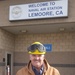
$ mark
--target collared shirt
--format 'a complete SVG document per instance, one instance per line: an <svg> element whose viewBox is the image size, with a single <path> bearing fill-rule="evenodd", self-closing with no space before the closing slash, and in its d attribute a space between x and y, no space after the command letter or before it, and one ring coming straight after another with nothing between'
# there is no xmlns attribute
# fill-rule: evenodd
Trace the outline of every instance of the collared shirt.
<svg viewBox="0 0 75 75"><path fill-rule="evenodd" d="M32 67L33 72L34 70L35 75L42 75L44 70L44 66L43 67L43 64L41 68L39 72L33 65Z"/></svg>

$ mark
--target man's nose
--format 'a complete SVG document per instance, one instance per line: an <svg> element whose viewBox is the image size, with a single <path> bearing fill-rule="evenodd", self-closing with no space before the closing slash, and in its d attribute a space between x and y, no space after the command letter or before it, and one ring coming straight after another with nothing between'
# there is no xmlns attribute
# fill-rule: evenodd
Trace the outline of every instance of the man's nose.
<svg viewBox="0 0 75 75"><path fill-rule="evenodd" d="M39 57L38 56L35 57L38 61Z"/></svg>

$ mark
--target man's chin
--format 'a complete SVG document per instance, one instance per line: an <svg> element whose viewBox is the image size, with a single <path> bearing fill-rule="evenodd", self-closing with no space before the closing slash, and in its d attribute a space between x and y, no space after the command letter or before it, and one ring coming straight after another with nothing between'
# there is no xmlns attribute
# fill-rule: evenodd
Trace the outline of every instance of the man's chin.
<svg viewBox="0 0 75 75"><path fill-rule="evenodd" d="M36 68L42 67L38 64L37 64L33 66L37 67Z"/></svg>

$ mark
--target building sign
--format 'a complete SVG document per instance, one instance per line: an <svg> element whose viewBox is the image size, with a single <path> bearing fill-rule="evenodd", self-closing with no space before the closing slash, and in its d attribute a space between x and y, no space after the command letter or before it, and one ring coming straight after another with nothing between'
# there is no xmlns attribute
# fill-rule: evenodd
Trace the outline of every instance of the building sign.
<svg viewBox="0 0 75 75"><path fill-rule="evenodd" d="M67 17L68 15L68 0L57 0L53 1L55 0L46 2L34 3L26 4L16 5L10 6L9 11L9 20L23 20L34 19L47 18L63 17Z"/></svg>
<svg viewBox="0 0 75 75"><path fill-rule="evenodd" d="M45 47L47 52L51 52L52 50L52 44L44 44Z"/></svg>

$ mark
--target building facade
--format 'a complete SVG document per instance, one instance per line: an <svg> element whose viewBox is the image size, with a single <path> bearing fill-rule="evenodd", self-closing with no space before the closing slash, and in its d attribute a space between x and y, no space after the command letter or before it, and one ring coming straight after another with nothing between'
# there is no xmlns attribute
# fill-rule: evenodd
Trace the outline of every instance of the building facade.
<svg viewBox="0 0 75 75"><path fill-rule="evenodd" d="M8 52L13 53L13 63L12 71L13 69L12 75L15 75L18 70L27 64L29 59L28 60L27 48L31 43L35 41L39 41L44 44L52 44L52 51L47 53L46 57L50 64L55 67L60 71L61 75L74 75L75 67L75 14L74 16L75 10L74 11L75 5L75 0L68 0L68 15L67 17L53 18L34 19L30 20L23 20L13 21L9 21L9 6L13 5L24 4L35 3L40 2L44 2L47 0L37 0L39 1L31 0L32 1L27 0L23 1L25 0L1 0L0 3L0 75L5 75L7 74L6 65L7 67L6 60L6 53ZM24 31L21 32L21 28L22 30L26 30L26 32ZM32 30L27 30L27 29L31 29ZM8 54L9 60L10 58ZM51 31L48 30L50 29ZM54 30L51 30L52 29Z"/></svg>

